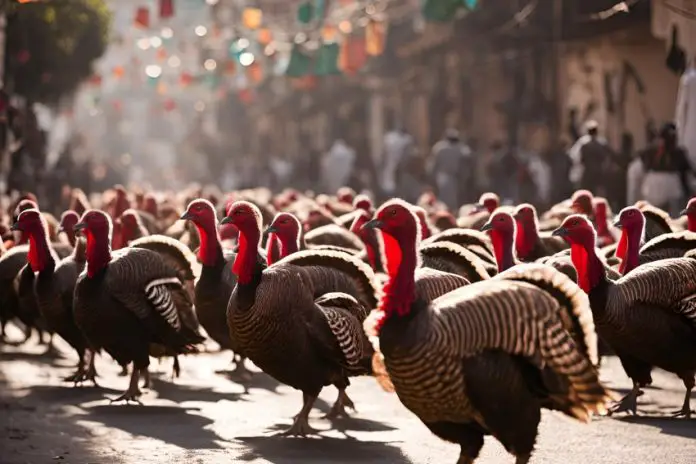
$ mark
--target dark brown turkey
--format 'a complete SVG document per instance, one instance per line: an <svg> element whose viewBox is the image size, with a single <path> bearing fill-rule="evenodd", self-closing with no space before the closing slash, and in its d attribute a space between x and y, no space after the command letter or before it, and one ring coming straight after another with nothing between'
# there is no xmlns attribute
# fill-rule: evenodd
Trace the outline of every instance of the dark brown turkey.
<svg viewBox="0 0 696 464"><path fill-rule="evenodd" d="M258 208L249 202L239 201L233 204L222 223L233 223L239 230L239 250L234 262L233 271L237 277L237 284L231 296L227 310L227 319L234 350L248 356L259 368L279 381L303 392L303 406L286 435L305 435L313 431L308 422L308 415L318 395L325 385L335 385L340 394L329 416L344 414L344 407L352 404L345 391L351 376L370 374L372 350L361 325L370 308L376 304L374 274L366 264L348 253L319 250L298 251L266 268L258 253L262 230L262 218Z"/></svg>
<svg viewBox="0 0 696 464"><path fill-rule="evenodd" d="M208 334L223 349L232 351L233 347L227 323L226 311L229 299L236 282L236 276L231 272L236 253L222 247L217 227L217 220L215 208L210 202L204 199L196 199L189 204L181 219L189 221L197 228L200 239L200 246L198 250L198 258L202 265L201 275L195 285L195 307L199 322ZM243 357L235 352L236 373L244 377L249 377L250 373L246 370Z"/></svg>
<svg viewBox="0 0 696 464"><path fill-rule="evenodd" d="M508 271L512 273L452 290L453 275L424 275L417 271L419 232L415 215L408 205L398 200L391 200L382 206L367 226L381 229L383 235L390 278L378 309L372 312L365 325L367 333L378 338L380 351L390 379L401 402L421 419L432 432L441 438L461 446L460 463L473 463L484 443L484 435L492 434L523 464L529 461L535 443L541 408L555 409L586 422L592 412L603 412L609 394L600 383L593 363L596 359L596 348L589 307L575 284L553 269L540 265ZM445 291L439 298L432 299L429 289L433 285Z"/></svg>
<svg viewBox="0 0 696 464"><path fill-rule="evenodd" d="M49 330L55 332L62 338L78 353L77 371L64 379L68 381L79 382L90 380L96 383L96 372L94 366L94 353L87 353L87 341L75 323L73 315L73 295L77 277L83 270L86 258L86 245L83 239L78 241L72 255L58 262L47 237L45 220L37 210L30 209L21 212L12 228L30 236L30 250L28 256L29 266L35 274L31 291L34 295L35 303Z"/></svg>
<svg viewBox="0 0 696 464"><path fill-rule="evenodd" d="M129 247L111 253L112 220L103 212L92 210L85 212L75 229L83 232L87 239L86 267L77 280L74 296L74 314L77 325L83 332L93 350L104 349L121 365L134 364L129 386L125 393L114 400L137 400L141 393L138 384L140 373L148 368L150 344L163 346L174 355L196 351L195 344L202 342L203 338L189 321L195 321L191 300L176 270L159 254L148 249Z"/></svg>
<svg viewBox="0 0 696 464"><path fill-rule="evenodd" d="M639 266L616 282L607 278L605 268L595 249L596 235L592 225L584 216L574 215L568 217L554 233L565 238L571 245L571 257L578 274L578 283L589 296L598 335L610 345L618 356L627 374L633 381L633 388L612 411L632 411L635 415L637 408L637 397L643 393L640 389L652 383L651 372L654 366L676 374L682 379L686 388L686 394L682 408L675 415L691 417L690 396L695 383L696 363L696 302L693 298L696 293L696 260L691 258L678 258L659 260Z"/></svg>

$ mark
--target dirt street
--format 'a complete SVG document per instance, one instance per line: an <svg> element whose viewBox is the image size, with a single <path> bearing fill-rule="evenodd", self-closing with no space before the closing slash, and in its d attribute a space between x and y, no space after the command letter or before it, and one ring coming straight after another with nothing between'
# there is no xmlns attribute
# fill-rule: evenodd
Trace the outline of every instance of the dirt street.
<svg viewBox="0 0 696 464"><path fill-rule="evenodd" d="M42 355L43 348L32 344L18 348L7 346L0 348L0 464L86 463L113 464L189 463L202 464L239 462L292 464L363 463L455 463L459 449L436 438L400 404L396 396L385 393L370 378L355 379L349 391L359 410L350 417L332 423L321 418L335 398L336 389L326 388L316 406L311 425L322 430L321 437L305 439L273 437L274 432L286 427L301 405L301 394L259 373L244 387L219 371L229 368L230 353L203 354L181 358L182 378L171 381L171 359L153 363L153 388L142 397L143 405L110 404L107 398L117 396L126 387L127 378L118 376L119 368L106 356L98 360L101 388L87 387L74 388L60 379L71 372L75 355L59 344L63 357ZM538 447L533 464L605 464L646 463L693 464L696 460L696 420L668 419L669 413L680 408L684 390L678 378L662 372L655 372L655 388L648 389L640 401L641 418L598 418L587 426L555 413L544 413ZM609 385L621 392L630 385L617 360L609 358L602 371ZM493 439L488 439L480 460L484 464L514 462Z"/></svg>

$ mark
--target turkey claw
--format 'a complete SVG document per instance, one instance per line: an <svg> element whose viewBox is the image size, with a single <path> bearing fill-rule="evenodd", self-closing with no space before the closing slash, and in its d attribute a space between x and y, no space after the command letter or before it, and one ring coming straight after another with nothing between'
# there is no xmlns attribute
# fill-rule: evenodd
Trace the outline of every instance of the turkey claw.
<svg viewBox="0 0 696 464"><path fill-rule="evenodd" d="M130 389L125 392L125 393L118 397L110 400L110 404L116 402L125 401L127 405L131 401L142 406L142 402L138 399L142 394L139 389L133 391Z"/></svg>
<svg viewBox="0 0 696 464"><path fill-rule="evenodd" d="M696 411L692 410L687 407L686 409L682 409L671 414L672 419L673 418L681 418L690 419L692 414L696 414Z"/></svg>
<svg viewBox="0 0 696 464"><path fill-rule="evenodd" d="M643 391L631 391L621 400L616 405L609 409L608 416L621 412L626 412L631 414L637 417L637 398L643 395Z"/></svg>
<svg viewBox="0 0 696 464"><path fill-rule="evenodd" d="M305 437L308 435L318 435L319 431L311 427L306 420L296 420L291 427L287 430L276 435L278 436L287 437Z"/></svg>
<svg viewBox="0 0 696 464"><path fill-rule="evenodd" d="M352 401L344 391L340 391L338 397L336 401L329 412L322 417L325 419L331 420L343 417L350 417L345 408L347 408L353 411L356 411L355 405Z"/></svg>

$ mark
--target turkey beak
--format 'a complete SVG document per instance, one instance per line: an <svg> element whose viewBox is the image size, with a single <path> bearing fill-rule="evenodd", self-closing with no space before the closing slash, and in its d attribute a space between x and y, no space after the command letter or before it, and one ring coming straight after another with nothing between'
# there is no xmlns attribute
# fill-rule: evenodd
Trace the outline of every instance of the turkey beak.
<svg viewBox="0 0 696 464"><path fill-rule="evenodd" d="M689 212L688 208L683 210L679 213L679 216L683 216L688 214Z"/></svg>
<svg viewBox="0 0 696 464"><path fill-rule="evenodd" d="M480 231L484 232L489 231L493 229L493 225L491 222L487 222L481 227Z"/></svg>
<svg viewBox="0 0 696 464"><path fill-rule="evenodd" d="M568 231L567 229L563 227L559 227L552 232L552 236L564 237L568 235Z"/></svg>
<svg viewBox="0 0 696 464"><path fill-rule="evenodd" d="M83 222L77 222L73 227L74 232L78 233L78 232L82 231L87 228L87 224Z"/></svg>
<svg viewBox="0 0 696 464"><path fill-rule="evenodd" d="M617 220L613 221L612 226L618 229L622 229L622 225L620 221L620 219L615 219Z"/></svg>
<svg viewBox="0 0 696 464"><path fill-rule="evenodd" d="M220 225L232 224L233 220L230 216L227 216L221 219L223 220L220 221Z"/></svg>
<svg viewBox="0 0 696 464"><path fill-rule="evenodd" d="M191 214L187 211L181 215L179 219L180 220L192 220L193 218Z"/></svg>
<svg viewBox="0 0 696 464"><path fill-rule="evenodd" d="M65 232L65 228L64 225L60 224L57 230L58 235L59 234Z"/></svg>
<svg viewBox="0 0 696 464"><path fill-rule="evenodd" d="M361 229L380 229L382 228L384 224L381 220L377 219L373 219L364 224Z"/></svg>
<svg viewBox="0 0 696 464"><path fill-rule="evenodd" d="M278 232L276 227L272 226L270 226L264 231L264 235L266 236L272 233L276 233Z"/></svg>
<svg viewBox="0 0 696 464"><path fill-rule="evenodd" d="M22 229L20 227L18 222L16 222L12 224L10 228L11 231L21 231Z"/></svg>

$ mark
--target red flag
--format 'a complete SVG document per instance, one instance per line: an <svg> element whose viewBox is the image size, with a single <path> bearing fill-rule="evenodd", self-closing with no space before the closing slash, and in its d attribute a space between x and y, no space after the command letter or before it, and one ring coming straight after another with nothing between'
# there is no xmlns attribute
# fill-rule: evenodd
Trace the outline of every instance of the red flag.
<svg viewBox="0 0 696 464"><path fill-rule="evenodd" d="M169 18L174 16L174 7L173 0L159 0L159 6L160 18L163 19Z"/></svg>
<svg viewBox="0 0 696 464"><path fill-rule="evenodd" d="M150 28L150 13L148 7L138 7L136 11L135 20L135 25L144 28Z"/></svg>

